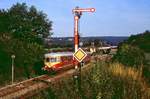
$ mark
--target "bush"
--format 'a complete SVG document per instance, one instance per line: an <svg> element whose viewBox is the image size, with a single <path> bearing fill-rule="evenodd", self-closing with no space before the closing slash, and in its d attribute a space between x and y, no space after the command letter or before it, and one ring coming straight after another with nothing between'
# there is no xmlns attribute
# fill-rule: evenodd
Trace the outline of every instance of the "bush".
<svg viewBox="0 0 150 99"><path fill-rule="evenodd" d="M148 31L146 31L143 33L142 33L135 35L131 35L127 41L125 42L131 45L137 46L138 47L144 51L145 52L150 52L150 31L146 30Z"/></svg>
<svg viewBox="0 0 150 99"><path fill-rule="evenodd" d="M44 67L44 62L42 61L38 61L37 63L36 61L33 67L33 69L36 75L40 75L44 74L44 70L43 72L42 67Z"/></svg>
<svg viewBox="0 0 150 99"><path fill-rule="evenodd" d="M138 68L139 68L139 66L143 65L145 63L145 59L144 52L140 49L137 47L126 44L123 44L119 46L117 53L114 57L113 60L117 61L127 66L132 66Z"/></svg>
<svg viewBox="0 0 150 99"><path fill-rule="evenodd" d="M104 62L99 62L90 65L94 65L93 68L91 68L87 70L82 71L81 80L81 91L77 90L78 87L76 86L73 78L69 78L63 79L63 80L50 85L50 90L46 90L40 94L39 92L38 96L32 97L32 99L43 99L43 97L47 97L47 99L54 99L52 98L59 99L149 99L148 95L147 90L143 90L144 86L144 84L140 78L138 70L136 71L133 67L133 69L126 67L123 66L119 64L111 64L111 65Z"/></svg>

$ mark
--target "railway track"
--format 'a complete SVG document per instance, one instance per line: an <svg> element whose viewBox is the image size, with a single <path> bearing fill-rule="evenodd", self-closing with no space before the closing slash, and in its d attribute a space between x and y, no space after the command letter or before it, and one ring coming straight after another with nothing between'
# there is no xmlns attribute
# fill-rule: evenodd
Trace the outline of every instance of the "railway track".
<svg viewBox="0 0 150 99"><path fill-rule="evenodd" d="M73 76L76 73L74 69L69 70L64 72L61 72L55 76L42 75L34 78L32 78L28 80L23 81L16 84L10 85L7 86L0 89L0 99L7 99L26 98L32 96L36 94L42 90L49 87L49 84L52 84L57 82L58 81L59 81L64 78ZM98 60L102 60L100 59L106 58L106 55L98 57L96 56L95 58ZM83 67L81 68L85 68L89 67L89 64ZM93 59L94 61L94 58Z"/></svg>
<svg viewBox="0 0 150 99"><path fill-rule="evenodd" d="M16 84L10 85L0 89L0 99L20 99L30 97L36 94L42 90L43 90L49 87L50 84L53 84L62 79L68 77L72 77L74 75L75 71L76 70L72 69L65 72L62 72L53 77L51 77L47 75L43 75L38 77L32 78L28 80L20 82Z"/></svg>
<svg viewBox="0 0 150 99"><path fill-rule="evenodd" d="M28 80L23 81L16 84L11 85L4 87L0 89L0 99L6 98L5 99L11 98L11 99L16 97L14 96L18 94L19 95L21 95L21 92L20 91L24 90L25 92L25 90L30 88L30 86L34 86L37 82L36 81L37 79L41 80L45 80L49 78L49 76L47 75L43 75L38 77L32 78Z"/></svg>

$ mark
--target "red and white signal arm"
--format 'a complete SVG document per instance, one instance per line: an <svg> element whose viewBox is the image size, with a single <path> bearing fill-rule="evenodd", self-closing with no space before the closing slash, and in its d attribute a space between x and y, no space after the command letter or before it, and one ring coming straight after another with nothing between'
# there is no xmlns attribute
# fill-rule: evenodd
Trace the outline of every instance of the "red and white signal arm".
<svg viewBox="0 0 150 99"><path fill-rule="evenodd" d="M73 12L95 12L95 8L88 8L82 9L84 8L80 8L76 9L73 9Z"/></svg>
<svg viewBox="0 0 150 99"><path fill-rule="evenodd" d="M73 55L78 62L82 62L86 57L87 55L80 47Z"/></svg>

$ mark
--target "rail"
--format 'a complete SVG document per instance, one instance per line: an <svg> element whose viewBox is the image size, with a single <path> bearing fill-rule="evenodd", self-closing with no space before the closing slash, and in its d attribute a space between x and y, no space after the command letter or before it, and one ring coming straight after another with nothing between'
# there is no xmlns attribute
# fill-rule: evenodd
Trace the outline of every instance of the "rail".
<svg viewBox="0 0 150 99"><path fill-rule="evenodd" d="M18 84L9 85L0 89L0 99L7 99L20 98L24 98L32 96L36 94L42 90L43 90L49 87L49 84L53 84L62 79L67 77L71 77L75 74L75 70L73 69L63 72L60 73L55 76L51 77L47 75L43 75L33 78L17 83ZM107 57L107 55L103 55L102 57L101 55L101 58L98 56L97 59L99 59L103 58ZM83 67L81 68L83 69L88 67L92 67L88 65L90 64L88 64ZM93 58L94 60L94 57Z"/></svg>

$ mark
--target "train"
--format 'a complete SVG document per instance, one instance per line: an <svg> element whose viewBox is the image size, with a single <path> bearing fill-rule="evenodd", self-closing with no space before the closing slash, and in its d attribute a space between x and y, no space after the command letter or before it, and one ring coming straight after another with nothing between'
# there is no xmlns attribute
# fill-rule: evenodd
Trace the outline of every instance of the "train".
<svg viewBox="0 0 150 99"><path fill-rule="evenodd" d="M46 53L44 56L44 67L42 69L45 71L50 71L48 72L52 71L56 72L61 70L74 68L75 64L79 63L73 56L73 52L55 52L51 53ZM90 62L91 58L91 54L87 52L87 56L86 57L83 61L84 64L86 64Z"/></svg>

